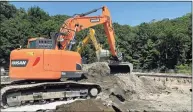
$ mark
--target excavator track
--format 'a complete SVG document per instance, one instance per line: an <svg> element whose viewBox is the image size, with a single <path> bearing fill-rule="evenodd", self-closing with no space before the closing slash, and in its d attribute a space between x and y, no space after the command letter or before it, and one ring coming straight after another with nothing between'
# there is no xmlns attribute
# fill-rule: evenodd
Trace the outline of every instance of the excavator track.
<svg viewBox="0 0 193 112"><path fill-rule="evenodd" d="M0 89L7 86L12 85L25 84L26 84L26 81L24 80L17 80L15 81L10 81L4 82L6 81L1 81L1 84Z"/></svg>
<svg viewBox="0 0 193 112"><path fill-rule="evenodd" d="M99 85L91 83L82 83L70 81L66 82L48 82L31 84L13 85L9 85L1 89L1 107L4 108L12 107L30 104L45 104L43 103L50 102L60 100L65 100L79 98L83 99L94 98L101 92L101 88Z"/></svg>

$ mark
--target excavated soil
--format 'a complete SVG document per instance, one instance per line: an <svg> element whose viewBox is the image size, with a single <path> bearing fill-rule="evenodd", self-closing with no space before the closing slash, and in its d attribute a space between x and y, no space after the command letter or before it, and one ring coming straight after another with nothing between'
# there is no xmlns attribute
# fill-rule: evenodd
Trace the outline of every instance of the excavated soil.
<svg viewBox="0 0 193 112"><path fill-rule="evenodd" d="M102 101L100 100L96 100L90 99L88 100L80 100L69 104L57 106L56 108L56 112L69 112L70 110L70 112L74 111L72 112L77 111L81 112L83 111L87 112L94 111L96 112L97 110L97 112L102 111L106 111L104 112L108 111L112 111L112 112L115 110L111 107L104 106Z"/></svg>
<svg viewBox="0 0 193 112"><path fill-rule="evenodd" d="M191 87L192 79L182 79L166 78L144 77L138 77L133 74L116 74L114 75L110 74L110 70L107 63L92 63L94 64L84 65L83 68L85 72L88 72L84 75L89 79L81 80L84 81L100 84L102 88L102 91L95 100L90 101L90 100L81 101L74 104L70 104L70 108L66 105L61 105L62 108L58 107L58 110L62 110L73 111L78 110L97 111L103 111L99 109L105 106L116 111L124 111L122 112L129 111L191 111L191 96L192 92ZM104 103L99 103L100 105L94 105L92 104L101 101ZM77 106L80 104L84 104L84 106Z"/></svg>

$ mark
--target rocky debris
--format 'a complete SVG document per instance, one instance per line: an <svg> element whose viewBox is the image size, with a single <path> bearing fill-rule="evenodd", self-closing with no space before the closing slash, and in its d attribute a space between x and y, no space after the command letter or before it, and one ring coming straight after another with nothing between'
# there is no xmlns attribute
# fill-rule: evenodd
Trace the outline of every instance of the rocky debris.
<svg viewBox="0 0 193 112"><path fill-rule="evenodd" d="M84 74L89 80L90 81L98 81L102 80L103 77L110 76L110 69L107 63L103 62L95 62L97 63L87 64L83 65L83 72L86 74ZM92 80L93 79L95 80Z"/></svg>
<svg viewBox="0 0 193 112"><path fill-rule="evenodd" d="M84 71L87 72L87 77L88 77L87 81L91 81L91 82L100 84L102 88L102 93L98 95L97 99L99 99L103 101L105 105L110 105L116 107L118 110L123 111L172 111L170 110L178 111L191 110L191 83L192 81L182 79L168 78L163 78L147 77L143 76L139 77L134 74L116 74L112 76L110 73L110 70L107 63L101 62L91 64L83 66ZM179 107L173 107L173 104L179 105ZM179 89L173 89L171 88L176 88L175 87ZM185 102L183 103L178 103L180 102ZM188 100L183 100L183 99L187 99ZM164 98L165 100L161 100Z"/></svg>
<svg viewBox="0 0 193 112"><path fill-rule="evenodd" d="M96 100L91 99L87 100L79 100L69 104L57 106L56 109L56 111L54 112L70 112L74 111L72 112L78 111L80 112L84 111L88 112L95 111L95 112L98 111L96 112L106 111L104 112L109 111L114 112L116 111L112 108L114 107L106 106L102 104L104 103L100 100Z"/></svg>
<svg viewBox="0 0 193 112"><path fill-rule="evenodd" d="M122 102L126 101L125 100L125 96L124 92L121 88L115 87L116 88L111 88L110 91L111 94L109 94L116 97Z"/></svg>
<svg viewBox="0 0 193 112"><path fill-rule="evenodd" d="M52 109L42 110L44 109L40 109L35 112L54 112L56 111Z"/></svg>

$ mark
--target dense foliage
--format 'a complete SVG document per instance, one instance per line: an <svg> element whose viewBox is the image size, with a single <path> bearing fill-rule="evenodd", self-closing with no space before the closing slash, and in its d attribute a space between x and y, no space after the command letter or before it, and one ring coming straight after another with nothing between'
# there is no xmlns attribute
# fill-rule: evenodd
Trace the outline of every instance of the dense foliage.
<svg viewBox="0 0 193 112"><path fill-rule="evenodd" d="M150 70L154 69L165 70L178 68L191 68L192 62L192 14L189 13L181 17L169 20L170 19L164 19L160 21L152 21L149 23L142 23L138 26L132 27L128 25L121 25L117 23L113 23L114 28L116 36L116 43L119 50L125 54L124 61L128 61L134 64L134 69L145 69ZM22 8L18 9L14 6L6 2L0 2L0 8L1 12L0 19L1 26L0 41L0 64L7 65L9 64L9 57L10 51L20 46L25 47L27 43L27 39L31 37L37 37L41 36L48 37L49 32L57 32L62 24L69 16L65 15L57 15L51 16L39 7L30 7L27 11ZM103 48L107 49L109 48L103 26L99 25L92 28L96 29L96 35L98 40L103 46ZM86 46L81 55L87 58L87 61L90 63L96 61L95 53L92 44ZM80 32L76 35L77 43L83 39L87 34L88 29ZM74 49L76 48L74 45Z"/></svg>

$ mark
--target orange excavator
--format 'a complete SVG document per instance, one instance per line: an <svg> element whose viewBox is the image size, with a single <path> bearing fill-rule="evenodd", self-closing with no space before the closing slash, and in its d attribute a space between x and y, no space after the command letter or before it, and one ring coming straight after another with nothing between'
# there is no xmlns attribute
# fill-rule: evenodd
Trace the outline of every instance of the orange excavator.
<svg viewBox="0 0 193 112"><path fill-rule="evenodd" d="M103 7L81 14L77 14L70 18L65 21L61 27L59 33L54 33L51 39L43 38L32 38L28 40L28 44L26 49L19 48L12 51L10 55L10 60L9 77L12 79L16 79L19 81L14 81L2 88L1 89L1 106L4 108L12 106L18 106L36 102L43 103L48 101L61 100L72 98L85 98L89 97L92 98L97 96L101 91L100 85L93 83L77 82L78 79L81 79L84 73L82 71L82 61L81 57L79 53L71 50L76 38L76 33L87 28L101 24L103 24L110 48L110 51L112 55L111 61L109 62L109 66L113 72L118 73L116 72L132 73L132 65L127 62L121 62L122 58L122 54L117 52L115 42L114 30L112 24L110 13L107 7L103 5ZM86 16L100 9L102 9L102 14L99 16Z"/></svg>

